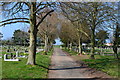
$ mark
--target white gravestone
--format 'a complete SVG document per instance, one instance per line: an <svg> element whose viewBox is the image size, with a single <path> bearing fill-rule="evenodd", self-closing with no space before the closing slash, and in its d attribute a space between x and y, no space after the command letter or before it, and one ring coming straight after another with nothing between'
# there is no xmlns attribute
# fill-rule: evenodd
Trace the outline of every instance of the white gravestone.
<svg viewBox="0 0 120 80"><path fill-rule="evenodd" d="M5 53L4 56L4 61L19 61L19 59L7 59L7 55Z"/></svg>
<svg viewBox="0 0 120 80"><path fill-rule="evenodd" d="M16 57L19 57L19 53L20 52L16 51Z"/></svg>

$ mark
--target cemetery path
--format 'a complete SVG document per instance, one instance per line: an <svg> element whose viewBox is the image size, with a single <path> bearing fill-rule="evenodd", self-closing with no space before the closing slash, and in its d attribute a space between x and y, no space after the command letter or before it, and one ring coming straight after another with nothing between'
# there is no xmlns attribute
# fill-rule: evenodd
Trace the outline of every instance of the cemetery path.
<svg viewBox="0 0 120 80"><path fill-rule="evenodd" d="M105 77L106 79L106 76L102 76L104 75L105 75L105 74L98 72L97 74L93 72L95 72L95 70L93 70L87 67L82 66L81 62L79 65L71 56L70 57L67 53L63 52L60 48L54 48L54 52L51 58L51 66L49 67L49 71L48 78L91 78L89 79L93 78L96 79L97 77L97 79L102 77L103 78ZM103 74L101 75L99 74ZM107 77L108 78L108 75Z"/></svg>

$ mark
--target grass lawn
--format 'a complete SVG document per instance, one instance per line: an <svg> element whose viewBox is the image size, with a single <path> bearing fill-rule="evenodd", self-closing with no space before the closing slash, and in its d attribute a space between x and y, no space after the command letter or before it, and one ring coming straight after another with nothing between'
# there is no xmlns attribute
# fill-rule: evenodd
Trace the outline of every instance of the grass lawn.
<svg viewBox="0 0 120 80"><path fill-rule="evenodd" d="M57 45L55 45L53 46L59 48L61 46Z"/></svg>
<svg viewBox="0 0 120 80"><path fill-rule="evenodd" d="M96 60L95 58L95 60L89 59L90 55L84 55L78 56L77 54L79 53L72 51L71 51L67 49L62 49L67 52L73 56L76 56L74 57L78 60L81 60L85 62L85 65L86 63L89 67L93 68L97 68L96 69L104 72L108 74L109 75L110 75L114 77L120 77L120 70L118 70L120 65L120 61L114 58L114 56L104 55L106 56L99 55L95 55Z"/></svg>
<svg viewBox="0 0 120 80"><path fill-rule="evenodd" d="M7 62L6 60L6 62L2 60L2 78L47 78L47 75L50 62L50 57L52 53L52 51L47 53L49 55L41 55L40 56L41 52L36 55L36 61L37 65L33 66L29 65L26 65L27 59L25 58L20 58L21 61L15 62Z"/></svg>
<svg viewBox="0 0 120 80"><path fill-rule="evenodd" d="M120 61L116 59L113 58L113 56L100 56L98 57L102 57L101 58L93 60L91 59L86 59L82 60L85 61L85 65L86 63L89 67L93 68L97 68L95 69L100 70L108 74L109 75L110 75L114 77L118 77L120 75L120 71L117 69L119 69L119 65Z"/></svg>
<svg viewBox="0 0 120 80"><path fill-rule="evenodd" d="M77 55L79 53L68 49L62 49L62 50L67 52L71 55Z"/></svg>
<svg viewBox="0 0 120 80"><path fill-rule="evenodd" d="M2 59L0 57L0 80L1 80L2 76Z"/></svg>

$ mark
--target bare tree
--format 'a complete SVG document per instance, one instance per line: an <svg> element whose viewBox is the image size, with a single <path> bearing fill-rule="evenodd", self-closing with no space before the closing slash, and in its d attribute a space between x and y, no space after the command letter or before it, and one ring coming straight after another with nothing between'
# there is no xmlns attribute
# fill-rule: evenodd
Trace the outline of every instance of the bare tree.
<svg viewBox="0 0 120 80"><path fill-rule="evenodd" d="M77 13L76 12L74 8L72 7L75 6L76 6L77 9L78 5L74 5L77 3L63 3L61 4L60 4L62 12L64 13L62 13L66 18L67 16L67 20L68 18L74 26L75 29L76 27L78 38L79 50L79 54L82 54L82 40L85 36L86 37L90 38L89 33L90 29L89 31L89 26L87 26L86 21L85 21L83 16ZM70 9L69 11L67 10Z"/></svg>
<svg viewBox="0 0 120 80"><path fill-rule="evenodd" d="M57 22L58 24L57 14L56 13L52 13L51 15L46 17L46 18L43 22L38 28L39 31L38 32L39 34L38 35L44 40L45 44L44 49L45 53L49 51L52 47L54 41L57 37Z"/></svg>
<svg viewBox="0 0 120 80"><path fill-rule="evenodd" d="M119 7L120 2L116 3L113 3L115 4L111 5L114 9L115 10L111 13L112 17L112 18L109 22L109 26L108 26L111 30L112 28L113 34L113 41L112 39L113 46L113 50L116 58L119 59L118 50L119 43L120 35L120 21L119 23L120 17L119 19L120 6Z"/></svg>
<svg viewBox="0 0 120 80"><path fill-rule="evenodd" d="M65 47L69 48L71 51L73 41L75 40L73 39L77 39L75 37L77 36L76 32L74 31L76 31L72 24L71 23L71 22L64 19L61 20L65 22L62 22L61 25L61 31L59 35L59 36L61 40L65 45Z"/></svg>
<svg viewBox="0 0 120 80"><path fill-rule="evenodd" d="M30 35L30 39L29 54L27 64L30 65L35 65L36 63L35 64L36 49L36 41L37 31L38 31L37 29L38 27L43 21L47 16L48 15L54 11L54 10L47 11L46 14L45 14L42 16L41 17L37 15L40 15L44 13L44 9L48 7L49 5L50 7L52 3L44 2L5 2L7 3L2 3L3 10L2 10L4 14L7 14L5 15L10 16L10 19L6 19L6 20L0 22L1 24L2 22L1 26L9 24L22 22L27 23L31 24L30 25L30 29L29 31ZM39 20L37 23L36 20L38 16Z"/></svg>
<svg viewBox="0 0 120 80"><path fill-rule="evenodd" d="M99 25L106 21L111 20L111 14L114 10L111 5L112 5L112 3L108 3L94 2L82 2L80 3L60 3L60 4L62 8L62 10L65 14L65 16L73 22L78 21L80 22L80 24L85 21L86 23L89 27L91 31L91 38L90 36L91 40L91 47L92 45L91 54L91 59L92 59L96 58L94 57L95 49L95 30L98 29L96 28L101 26Z"/></svg>
<svg viewBox="0 0 120 80"><path fill-rule="evenodd" d="M88 38L86 35L81 32L81 29L87 30L87 28L84 29L83 27L85 26L81 25L77 24L79 23L73 23L69 20L68 19L66 20L67 19L62 19L62 21L65 21L61 23L61 27L62 25L61 29L60 38L63 43L67 45L66 46L71 50L72 48L72 44L78 44L79 48L79 54L82 54L82 41L85 41L86 38ZM87 32L89 32L88 30ZM78 27L79 26L81 27Z"/></svg>

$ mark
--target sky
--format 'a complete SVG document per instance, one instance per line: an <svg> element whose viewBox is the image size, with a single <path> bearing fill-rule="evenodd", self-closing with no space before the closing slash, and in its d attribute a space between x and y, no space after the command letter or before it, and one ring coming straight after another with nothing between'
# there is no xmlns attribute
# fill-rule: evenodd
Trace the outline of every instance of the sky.
<svg viewBox="0 0 120 80"><path fill-rule="evenodd" d="M62 43L59 38L54 40L57 42L53 45L61 45Z"/></svg>
<svg viewBox="0 0 120 80"><path fill-rule="evenodd" d="M29 27L29 25L27 24L21 23L17 23L15 24L7 25L4 27L0 27L0 30L3 35L3 39L2 37L3 40L7 39L11 39L9 38L13 37L14 31L19 29L25 31L27 31ZM61 45L62 43L59 38L54 40L57 42L53 45Z"/></svg>
<svg viewBox="0 0 120 80"><path fill-rule="evenodd" d="M0 30L3 35L3 38L1 39L8 39L12 37L13 37L13 35L14 31L19 29L25 31L29 30L28 29L27 30L28 26L27 24L19 23L15 23L17 24L12 24L4 26L5 27L0 27Z"/></svg>
<svg viewBox="0 0 120 80"><path fill-rule="evenodd" d="M3 41L5 39L11 39L9 38L13 37L13 35L14 31L20 29L20 30L27 31L29 27L29 24L20 23L16 23L14 24L7 25L4 27L0 27L0 31L3 35L3 39L2 37ZM62 43L59 38L55 40L56 42L57 43L53 45L61 45ZM109 40L105 40L109 43L111 42Z"/></svg>
<svg viewBox="0 0 120 80"><path fill-rule="evenodd" d="M22 23L16 23L14 24L8 25L4 27L0 27L0 31L3 35L3 38L1 39L8 39L12 37L15 30L21 29L22 30L27 31L29 26L29 25ZM60 39L56 39L55 42L56 40L56 44L54 45L58 45L61 44ZM4 18L0 15L0 21L3 20ZM106 41L109 42L109 40ZM2 19L2 18L3 18L3 19Z"/></svg>
<svg viewBox="0 0 120 80"><path fill-rule="evenodd" d="M14 31L19 29L27 32L29 28L29 24L21 23L13 23L15 24L11 24L1 27L0 26L0 31L3 35L3 39L2 37L3 40L10 39L12 36L13 38ZM55 40L56 42L57 43L53 45L60 45L61 43L60 39L59 38ZM1 14L0 17L0 21L5 20L7 19L1 15L3 14L0 13Z"/></svg>

